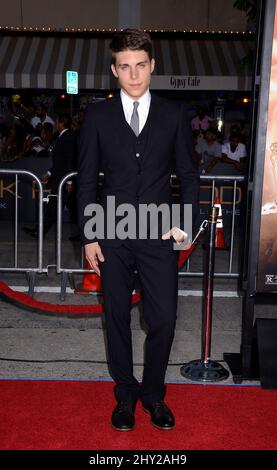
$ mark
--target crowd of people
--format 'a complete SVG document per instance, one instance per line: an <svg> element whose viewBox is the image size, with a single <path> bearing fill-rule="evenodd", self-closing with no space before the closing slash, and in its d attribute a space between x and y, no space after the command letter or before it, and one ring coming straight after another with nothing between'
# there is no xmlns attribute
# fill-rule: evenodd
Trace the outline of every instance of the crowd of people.
<svg viewBox="0 0 277 470"><path fill-rule="evenodd" d="M222 133L218 131L218 127L217 122L207 115L203 108L199 108L198 113L191 121L195 153L195 157L199 168L199 173L203 175L222 174L226 173L226 168L233 173L242 173L245 171L247 162L246 137L240 125L236 123L231 125L229 137L225 140Z"/></svg>
<svg viewBox="0 0 277 470"><path fill-rule="evenodd" d="M26 106L19 100L15 99L11 101L9 112L6 116L2 116L0 120L0 161L13 161L23 157L46 157L51 156L54 146L57 141L59 134L57 128L57 123L58 113L54 113L53 117L48 114L47 107L42 103L37 104L35 107L31 106ZM74 115L70 125L71 128L78 136L84 115L84 110L80 109Z"/></svg>
<svg viewBox="0 0 277 470"><path fill-rule="evenodd" d="M10 109L9 126L5 120L0 120L0 161L13 161L25 156L42 157L51 156L58 137L56 122L57 116L50 115L45 104L39 102L35 107L23 105L20 100L12 99ZM204 107L199 107L196 116L192 118L191 123L195 155L200 174L226 174L226 168L233 173L243 173L246 167L246 137L240 125L235 122L230 128L230 134L226 140L222 132L218 132L218 123L206 113ZM71 122L71 128L78 137L85 111L82 107L74 115Z"/></svg>

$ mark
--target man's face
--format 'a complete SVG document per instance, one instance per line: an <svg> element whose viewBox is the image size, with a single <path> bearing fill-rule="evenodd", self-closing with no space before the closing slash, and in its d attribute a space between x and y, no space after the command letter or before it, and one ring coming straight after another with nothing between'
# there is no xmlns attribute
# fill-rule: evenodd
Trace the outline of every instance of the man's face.
<svg viewBox="0 0 277 470"><path fill-rule="evenodd" d="M205 116L205 110L203 108L199 107L198 110L198 115L201 121Z"/></svg>
<svg viewBox="0 0 277 470"><path fill-rule="evenodd" d="M36 112L37 116L40 118L44 117L45 113L44 109L40 106L38 106Z"/></svg>
<svg viewBox="0 0 277 470"><path fill-rule="evenodd" d="M205 137L207 142L210 143L211 143L216 140L216 135L214 133L207 130L206 133Z"/></svg>
<svg viewBox="0 0 277 470"><path fill-rule="evenodd" d="M112 72L116 78L118 78L120 86L132 99L137 100L144 94L149 87L152 72L153 72L155 63L154 59L150 60L147 52L143 50L126 50L115 53L116 59L116 63L111 65Z"/></svg>
<svg viewBox="0 0 277 470"><path fill-rule="evenodd" d="M237 138L231 138L230 141L230 146L232 151L234 152L236 149L239 143L239 139Z"/></svg>

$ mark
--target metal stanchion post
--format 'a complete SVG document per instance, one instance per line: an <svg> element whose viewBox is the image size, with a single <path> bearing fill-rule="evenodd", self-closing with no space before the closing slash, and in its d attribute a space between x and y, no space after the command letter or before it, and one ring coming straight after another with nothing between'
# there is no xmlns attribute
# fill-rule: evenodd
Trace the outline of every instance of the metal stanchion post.
<svg viewBox="0 0 277 470"><path fill-rule="evenodd" d="M194 360L186 364L181 367L181 374L188 379L193 380L207 382L212 382L224 380L228 378L229 372L219 363L210 359L211 345L212 310L213 294L214 265L215 253L216 222L217 224L218 211L217 207L212 207L210 211L208 225L208 229L209 243L206 264L204 298L203 311L202 334L202 359Z"/></svg>

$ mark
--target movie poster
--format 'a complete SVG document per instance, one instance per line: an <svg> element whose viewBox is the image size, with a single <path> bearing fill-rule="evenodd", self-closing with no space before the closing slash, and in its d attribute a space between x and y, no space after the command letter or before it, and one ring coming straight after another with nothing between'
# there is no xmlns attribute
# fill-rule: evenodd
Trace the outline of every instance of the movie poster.
<svg viewBox="0 0 277 470"><path fill-rule="evenodd" d="M268 108L268 115L264 173L262 201L260 235L258 276L257 291L277 291L277 3L275 9L275 14L272 55L270 81L270 86Z"/></svg>

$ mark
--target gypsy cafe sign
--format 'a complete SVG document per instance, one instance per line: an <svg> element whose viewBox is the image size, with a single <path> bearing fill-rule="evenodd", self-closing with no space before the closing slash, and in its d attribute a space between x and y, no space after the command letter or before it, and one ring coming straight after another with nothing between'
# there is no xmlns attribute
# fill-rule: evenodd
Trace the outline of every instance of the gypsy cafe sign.
<svg viewBox="0 0 277 470"><path fill-rule="evenodd" d="M172 88L177 89L196 88L200 87L201 79L196 76L178 77L171 76L170 79L170 84Z"/></svg>
<svg viewBox="0 0 277 470"><path fill-rule="evenodd" d="M247 89L247 84L244 79L242 82L238 76L203 76L163 75L157 75L153 74L151 78L151 89L177 90L175 91L182 90L230 90Z"/></svg>

